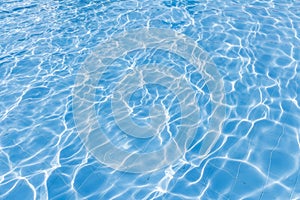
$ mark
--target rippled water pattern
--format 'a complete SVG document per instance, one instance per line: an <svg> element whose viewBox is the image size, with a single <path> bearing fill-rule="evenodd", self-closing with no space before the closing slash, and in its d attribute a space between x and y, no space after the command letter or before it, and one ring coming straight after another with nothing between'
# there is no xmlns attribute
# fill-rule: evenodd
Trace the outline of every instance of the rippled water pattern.
<svg viewBox="0 0 300 200"><path fill-rule="evenodd" d="M24 1L0 0L0 199L8 200L21 199L125 199L179 199L300 199L300 2L289 0L257 1L100 1L74 0Z"/></svg>

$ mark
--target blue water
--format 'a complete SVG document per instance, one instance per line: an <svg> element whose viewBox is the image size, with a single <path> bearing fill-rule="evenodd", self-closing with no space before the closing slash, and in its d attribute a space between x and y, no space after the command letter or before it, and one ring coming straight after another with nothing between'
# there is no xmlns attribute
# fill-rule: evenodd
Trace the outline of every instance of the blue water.
<svg viewBox="0 0 300 200"><path fill-rule="evenodd" d="M0 0L0 199L11 200L26 199L121 199L180 199L300 199L300 2L289 0L257 1L95 1L76 0L24 1Z"/></svg>

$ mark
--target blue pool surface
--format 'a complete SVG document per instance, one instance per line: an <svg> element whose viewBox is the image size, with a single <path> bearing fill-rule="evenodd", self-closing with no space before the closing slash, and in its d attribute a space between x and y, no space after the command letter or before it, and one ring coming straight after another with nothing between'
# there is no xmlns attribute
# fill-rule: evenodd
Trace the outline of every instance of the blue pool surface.
<svg viewBox="0 0 300 200"><path fill-rule="evenodd" d="M300 199L300 1L286 0L247 1L243 0L169 1L131 0L125 1L107 0L51 0L47 1L33 0L0 0L0 200L54 199L125 200L138 199L176 200L215 199L253 199L270 200Z"/></svg>

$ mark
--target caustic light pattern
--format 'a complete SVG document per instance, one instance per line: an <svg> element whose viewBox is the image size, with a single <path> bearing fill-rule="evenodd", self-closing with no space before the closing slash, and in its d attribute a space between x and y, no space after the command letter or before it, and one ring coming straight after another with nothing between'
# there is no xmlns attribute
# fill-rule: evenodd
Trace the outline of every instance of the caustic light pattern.
<svg viewBox="0 0 300 200"><path fill-rule="evenodd" d="M120 34L101 44L97 48L87 59L77 76L73 97L73 103L74 115L78 131L86 146L101 163L118 170L137 173L155 171L172 163L180 158L190 146L196 134L202 134L198 130L201 125L201 111L198 104L205 85L211 96L211 113L208 130L200 138L202 145L199 157L206 155L215 143L220 133L225 113L223 87L223 83L217 68L209 62L207 55L197 45L194 41L184 35L171 30L163 29L148 28L135 30ZM110 142L110 138L115 139L113 127L106 131L101 127L110 124L105 120L98 121L95 107L96 91L100 87L103 91L109 87L109 90L99 103L106 104L111 107L111 114L100 110L98 114L104 117L113 119L117 126L124 136L122 141L127 143L126 149L122 149ZM151 90L156 90L155 96L156 100L151 102L148 115L144 116L144 124L135 123L133 110L138 106L130 106L130 97L140 89L144 89L151 97ZM144 153L140 149L130 152L135 143L129 141L142 139ZM182 66L175 66L171 54L175 54L182 63L187 62ZM105 85L98 84L105 75L112 76ZM192 80L196 74L204 77L202 83L198 83ZM152 148L156 143L156 149L150 152L145 152L148 146ZM166 144L162 145L165 135L171 136ZM127 61L127 67L116 61L123 58L123 63ZM167 92L160 97L160 88L164 88ZM161 98L173 101L167 106ZM169 60L165 61L157 56L166 56ZM176 104L177 99L177 112L172 103ZM141 101L147 97L143 94ZM169 93L175 94L172 98ZM117 75L116 71L121 71ZM146 110L145 106L142 111Z"/></svg>

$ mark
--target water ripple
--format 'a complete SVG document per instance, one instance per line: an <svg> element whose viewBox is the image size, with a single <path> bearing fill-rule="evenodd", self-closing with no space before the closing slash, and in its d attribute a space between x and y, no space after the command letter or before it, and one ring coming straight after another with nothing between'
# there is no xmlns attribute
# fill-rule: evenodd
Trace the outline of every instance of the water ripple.
<svg viewBox="0 0 300 200"><path fill-rule="evenodd" d="M291 0L257 1L138 1L134 0L126 1L55 1L40 2L36 0L24 1L10 1L2 2L0 10L0 190L0 199L193 199L300 199L299 167L300 139L300 86L299 64L300 60L300 2ZM84 145L73 106L74 92L78 87L76 79L86 60L99 45L114 40L115 36L149 28L170 30L191 39L208 57L212 65L216 66L223 84L226 111L218 140L203 158L201 137L209 130L209 117L213 112L212 89L205 85L205 73L194 73L188 60L168 52L153 51L145 49L112 56L119 56L107 70L103 80L96 82L94 120L101 124L103 132L107 134L110 129L114 134L109 137L114 145L127 152L151 153L164 146L177 135L176 126L180 125L180 99L166 87L150 84L134 91L128 102L129 107L134 107L129 117L138 125L154 125L147 117L156 114L162 119L170 117L170 132L148 144L140 138L118 137L123 133L115 123L107 97L113 93L115 87L122 92L124 88L113 84L124 78L126 73L139 73L138 67L127 70L135 60L135 66L147 66L149 59L157 62L151 64L153 73L164 75L169 73L153 70L163 64L179 73L189 75L184 78L196 93L198 104L192 104L200 113L198 129L193 141L187 145L183 154L163 168L151 172L135 173L124 172L113 169L98 161ZM170 116L160 115L163 107L157 107L150 113L153 104L169 107ZM112 48L108 46L105 52L111 52ZM121 124L122 129L126 129L126 124Z"/></svg>

